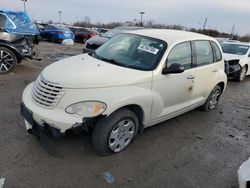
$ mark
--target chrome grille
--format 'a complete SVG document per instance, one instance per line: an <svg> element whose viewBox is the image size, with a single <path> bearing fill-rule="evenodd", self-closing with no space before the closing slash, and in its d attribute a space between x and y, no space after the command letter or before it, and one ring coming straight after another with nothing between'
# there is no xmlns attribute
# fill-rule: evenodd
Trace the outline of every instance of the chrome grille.
<svg viewBox="0 0 250 188"><path fill-rule="evenodd" d="M40 76L36 81L34 85L33 86L32 96L34 101L39 104L45 107L50 108L54 108L57 104L61 98L63 96L64 92L63 88L53 83L48 82L46 81Z"/></svg>

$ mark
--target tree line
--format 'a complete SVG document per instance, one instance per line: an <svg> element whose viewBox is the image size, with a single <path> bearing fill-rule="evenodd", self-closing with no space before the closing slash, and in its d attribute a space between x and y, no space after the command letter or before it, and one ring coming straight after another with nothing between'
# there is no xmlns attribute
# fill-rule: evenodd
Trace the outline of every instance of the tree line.
<svg viewBox="0 0 250 188"><path fill-rule="evenodd" d="M203 29L189 28L182 25L171 25L155 23L153 20L146 21L142 23L137 21L138 20L122 22L117 22L103 23L99 22L95 23L92 23L90 17L86 16L85 16L83 20L84 21L77 21L72 24L75 26L93 28L104 28L111 29L120 26L125 26L123 25L130 26L142 26L148 28L156 28L167 29L182 30L194 32L199 33L218 38L225 38L233 40L238 40L244 42L250 42L250 34L249 34L242 36L232 33L221 32L217 30L213 29Z"/></svg>

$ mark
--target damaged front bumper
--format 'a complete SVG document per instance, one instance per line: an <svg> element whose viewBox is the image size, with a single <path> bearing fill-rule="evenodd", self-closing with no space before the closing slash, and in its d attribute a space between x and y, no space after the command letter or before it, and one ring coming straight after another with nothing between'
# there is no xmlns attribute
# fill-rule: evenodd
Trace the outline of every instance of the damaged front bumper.
<svg viewBox="0 0 250 188"><path fill-rule="evenodd" d="M38 137L41 132L45 131L55 137L60 137L64 135L65 134L61 132L60 129L57 128L52 126L46 122L44 120L42 125L39 125L33 118L33 112L26 107L24 103L21 103L20 108L21 106L21 114L23 117L25 122L25 126L27 130L30 133L34 133Z"/></svg>
<svg viewBox="0 0 250 188"><path fill-rule="evenodd" d="M45 121L44 120L42 125L41 125L36 122L33 117L33 112L27 108L23 102L21 104L21 114L23 117L25 122L25 126L28 132L34 135L49 155L54 156L57 152L57 148L52 139L51 136L56 137L61 137L63 136L65 132L63 132L59 129L51 125ZM81 131L88 131L89 128L94 125L97 119L98 118L93 118L89 119L83 120L83 123L75 127L74 126L70 129L76 132Z"/></svg>
<svg viewBox="0 0 250 188"><path fill-rule="evenodd" d="M33 82L32 84L31 82L25 89L23 93L21 107L21 111L24 118L30 125L29 126L26 122L26 128L27 130L32 129L33 124L34 122L40 126L45 127L51 127L54 129L50 132L55 132L54 130L58 130L57 132L63 135L65 131L70 129L74 129L80 126L85 126L88 121L79 116L73 115L75 114L70 114L66 113L64 108L59 107L51 109L44 108L44 107L34 102L32 95Z"/></svg>
<svg viewBox="0 0 250 188"><path fill-rule="evenodd" d="M231 61L225 61L225 73L229 76L230 76L238 72L242 68L241 65L240 65L238 60L235 60Z"/></svg>

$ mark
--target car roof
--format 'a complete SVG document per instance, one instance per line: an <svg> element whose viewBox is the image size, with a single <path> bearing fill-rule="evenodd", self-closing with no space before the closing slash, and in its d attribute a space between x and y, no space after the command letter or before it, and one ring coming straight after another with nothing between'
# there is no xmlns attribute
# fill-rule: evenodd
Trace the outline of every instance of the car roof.
<svg viewBox="0 0 250 188"><path fill-rule="evenodd" d="M144 29L143 27L135 26L118 26L120 27L116 27L112 29L126 30L131 30Z"/></svg>
<svg viewBox="0 0 250 188"><path fill-rule="evenodd" d="M176 42L182 41L193 40L212 40L216 42L218 42L214 38L204 35L192 32L176 30L166 29L141 29L137 30L128 31L125 33L129 33L136 34L146 36L154 38L157 38L165 41L169 44Z"/></svg>

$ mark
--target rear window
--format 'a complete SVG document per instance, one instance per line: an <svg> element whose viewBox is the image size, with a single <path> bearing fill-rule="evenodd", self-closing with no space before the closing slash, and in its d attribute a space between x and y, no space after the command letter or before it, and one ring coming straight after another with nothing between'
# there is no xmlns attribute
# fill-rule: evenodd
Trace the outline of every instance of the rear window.
<svg viewBox="0 0 250 188"><path fill-rule="evenodd" d="M217 44L213 41L211 41L211 43L213 47L215 55L215 61L217 62L221 60L222 59L222 55L220 50Z"/></svg>

